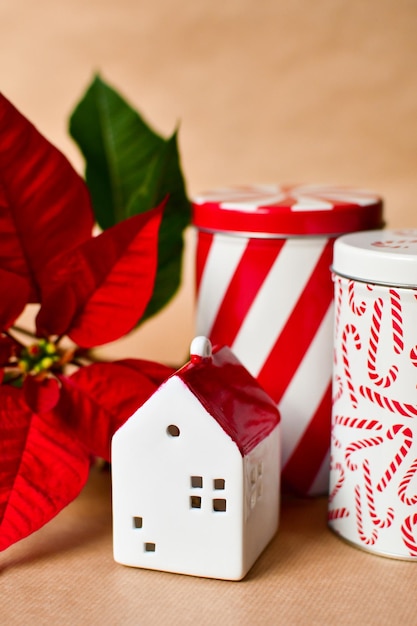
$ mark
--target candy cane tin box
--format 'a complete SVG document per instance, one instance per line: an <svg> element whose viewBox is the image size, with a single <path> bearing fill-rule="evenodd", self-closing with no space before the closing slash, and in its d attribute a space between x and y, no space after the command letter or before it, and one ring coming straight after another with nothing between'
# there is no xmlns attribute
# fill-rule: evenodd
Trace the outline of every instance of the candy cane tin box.
<svg viewBox="0 0 417 626"><path fill-rule="evenodd" d="M302 495L328 493L331 404L333 289L330 270L335 236L347 232L381 227L382 223L382 203L380 198L368 192L332 187L259 185L221 189L198 196L193 200L193 222L198 230L196 261L197 289L197 332L210 337L213 343L229 345L241 361L279 406L282 419L283 445L283 462L282 483L284 488Z"/></svg>
<svg viewBox="0 0 417 626"><path fill-rule="evenodd" d="M391 557L417 559L417 252L417 230L375 231L346 235L337 240L334 247L335 327L331 461L329 505L329 525L338 534L352 543L375 553Z"/></svg>

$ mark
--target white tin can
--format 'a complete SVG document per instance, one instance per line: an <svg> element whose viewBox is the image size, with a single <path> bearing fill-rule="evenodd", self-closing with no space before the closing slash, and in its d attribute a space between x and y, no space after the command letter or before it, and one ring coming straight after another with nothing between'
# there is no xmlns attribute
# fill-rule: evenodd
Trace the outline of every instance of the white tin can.
<svg viewBox="0 0 417 626"><path fill-rule="evenodd" d="M249 185L211 191L195 197L193 203L193 223L198 229L196 257L197 299L197 333L208 336L214 344L227 344L276 403L282 416L282 489L302 495L327 494L329 477L333 327L333 287L330 270L335 236L343 233L380 227L382 223L382 200L374 194L360 190L312 185Z"/></svg>
<svg viewBox="0 0 417 626"><path fill-rule="evenodd" d="M335 243L333 267L335 292L335 327L331 459L329 502L329 526L340 536L355 545L380 555L417 560L417 256L417 230L398 231L372 231L341 236Z"/></svg>

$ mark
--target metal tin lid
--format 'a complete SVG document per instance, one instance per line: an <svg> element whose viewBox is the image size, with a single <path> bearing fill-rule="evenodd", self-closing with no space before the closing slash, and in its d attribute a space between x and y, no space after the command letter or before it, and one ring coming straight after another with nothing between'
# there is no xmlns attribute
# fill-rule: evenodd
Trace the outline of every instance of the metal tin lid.
<svg viewBox="0 0 417 626"><path fill-rule="evenodd" d="M343 235L335 241L333 257L333 271L342 276L365 282L402 287L417 287L417 229L406 229L404 230L379 230Z"/></svg>
<svg viewBox="0 0 417 626"><path fill-rule="evenodd" d="M383 203L381 198L375 194L367 191L342 187L330 187L315 185L252 185L219 189L198 195L193 198L193 224L198 228L212 231L237 232L271 235L336 235L354 231L381 228L383 224Z"/></svg>

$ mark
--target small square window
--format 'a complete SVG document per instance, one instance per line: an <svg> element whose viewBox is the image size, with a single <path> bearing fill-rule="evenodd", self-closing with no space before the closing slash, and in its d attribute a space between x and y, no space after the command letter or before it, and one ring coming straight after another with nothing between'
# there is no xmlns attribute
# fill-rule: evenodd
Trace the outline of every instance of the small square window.
<svg viewBox="0 0 417 626"><path fill-rule="evenodd" d="M152 542L147 542L144 544L144 548L146 552L155 552L156 550L156 544Z"/></svg>
<svg viewBox="0 0 417 626"><path fill-rule="evenodd" d="M201 497L199 496L191 496L190 499L190 504L191 508L201 508Z"/></svg>
<svg viewBox="0 0 417 626"><path fill-rule="evenodd" d="M143 525L143 518L138 516L134 516L136 517L133 517L133 527L136 529L141 529Z"/></svg>
<svg viewBox="0 0 417 626"><path fill-rule="evenodd" d="M191 476L191 487L194 488L202 488L203 486L203 480L202 476Z"/></svg>
<svg viewBox="0 0 417 626"><path fill-rule="evenodd" d="M225 480L221 478L216 478L218 479L214 479L213 484L215 490L224 490L225 488Z"/></svg>
<svg viewBox="0 0 417 626"><path fill-rule="evenodd" d="M213 499L213 511L225 512L226 510L226 499Z"/></svg>

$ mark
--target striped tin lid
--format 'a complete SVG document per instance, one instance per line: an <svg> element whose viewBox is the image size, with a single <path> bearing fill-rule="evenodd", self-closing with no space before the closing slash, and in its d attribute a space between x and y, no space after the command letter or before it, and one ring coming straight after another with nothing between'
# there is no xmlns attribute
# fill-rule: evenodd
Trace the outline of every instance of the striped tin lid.
<svg viewBox="0 0 417 626"><path fill-rule="evenodd" d="M369 283L401 287L410 287L417 288L417 229L403 229L401 230L380 230L357 233L346 234L337 239L334 246L333 265L332 269L336 273L347 278Z"/></svg>
<svg viewBox="0 0 417 626"><path fill-rule="evenodd" d="M354 231L375 229L383 227L383 203L381 198L372 192L353 188L316 185L250 185L222 188L197 195L193 199L193 224L200 229L214 231L249 233L261 235L336 235Z"/></svg>

